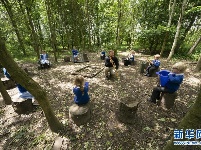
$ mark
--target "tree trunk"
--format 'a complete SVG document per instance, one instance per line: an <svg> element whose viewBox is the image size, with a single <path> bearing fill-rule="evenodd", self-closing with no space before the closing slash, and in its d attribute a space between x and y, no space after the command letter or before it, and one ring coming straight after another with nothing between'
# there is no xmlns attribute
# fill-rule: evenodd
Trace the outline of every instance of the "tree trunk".
<svg viewBox="0 0 201 150"><path fill-rule="evenodd" d="M9 2L8 0L1 0L1 1L6 9L11 21L13 27L17 37L20 47L20 48L22 51L25 56L26 54L25 47L23 42L22 37L18 29L17 24L14 17L12 9L12 7Z"/></svg>
<svg viewBox="0 0 201 150"><path fill-rule="evenodd" d="M194 49L195 49L200 42L201 40L201 36L200 36L191 48L188 53L188 55L192 53Z"/></svg>
<svg viewBox="0 0 201 150"><path fill-rule="evenodd" d="M195 70L196 71L198 72L201 71L201 55L200 53L200 57L197 63Z"/></svg>
<svg viewBox="0 0 201 150"><path fill-rule="evenodd" d="M36 53L38 58L40 58L40 49L39 48L40 46L37 33L36 33L32 19L31 15L31 11L29 7L30 6L26 6L26 10L28 18L29 24L32 34L33 42L32 40L33 44L33 47Z"/></svg>
<svg viewBox="0 0 201 150"><path fill-rule="evenodd" d="M46 0L46 7L48 22L50 30L51 42L51 43L53 50L54 54L55 62L57 62L57 56L56 54L58 50L57 51L56 39L55 26L55 22L53 14L51 10L51 8L50 1L48 0Z"/></svg>
<svg viewBox="0 0 201 150"><path fill-rule="evenodd" d="M185 32L181 35L183 36L179 38L175 49L175 52L179 50L182 43L185 39L193 24L195 22L196 16L193 16L191 19L189 24L188 27L185 28Z"/></svg>
<svg viewBox="0 0 201 150"><path fill-rule="evenodd" d="M184 117L180 123L177 129L183 129L184 132L187 129L200 129L201 127L201 115L200 111L201 105L201 87L200 85L200 89L198 95L198 96L193 106L192 107ZM164 149L165 150L178 150L183 149L181 145L177 145L177 146L173 144L174 139L172 136L170 143L169 141ZM184 138L183 140L185 141L186 139Z"/></svg>
<svg viewBox="0 0 201 150"><path fill-rule="evenodd" d="M182 7L182 8L178 22L177 28L174 40L171 50L167 59L168 60L170 60L174 54L174 52L176 47L180 32L180 30L182 23L183 16L185 8L187 1L188 0L183 0Z"/></svg>
<svg viewBox="0 0 201 150"><path fill-rule="evenodd" d="M116 41L117 47L120 43L120 23L122 15L121 8L121 0L118 0L118 18L117 22L116 35Z"/></svg>
<svg viewBox="0 0 201 150"><path fill-rule="evenodd" d="M173 18L174 9L176 2L176 0L174 0L174 1L171 7L172 0L170 0L169 7L169 19L167 27L169 28L171 26L172 16ZM169 35L168 31L166 31L164 39L162 46L162 48L160 54L162 56L164 51L167 40Z"/></svg>
<svg viewBox="0 0 201 150"><path fill-rule="evenodd" d="M1 57L0 62L7 70L12 77L13 81L14 80L21 85L31 93L39 103L45 115L51 130L54 132L58 132L63 126L56 117L50 105L50 103L48 99L47 98L46 92L42 89L40 85L27 75L23 70L18 67L17 63L13 60L11 56L8 52L5 45L5 42L4 42L2 37L0 37L0 55Z"/></svg>
<svg viewBox="0 0 201 150"><path fill-rule="evenodd" d="M0 93L1 93L3 98L6 105L10 105L12 102L11 98L7 92L6 89L1 80L0 81Z"/></svg>

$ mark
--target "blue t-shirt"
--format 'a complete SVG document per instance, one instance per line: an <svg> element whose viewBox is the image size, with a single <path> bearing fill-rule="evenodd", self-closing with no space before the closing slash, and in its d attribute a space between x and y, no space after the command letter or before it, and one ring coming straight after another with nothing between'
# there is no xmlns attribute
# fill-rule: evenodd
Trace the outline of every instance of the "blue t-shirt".
<svg viewBox="0 0 201 150"><path fill-rule="evenodd" d="M40 54L40 59L45 60L49 59L48 58L48 54Z"/></svg>
<svg viewBox="0 0 201 150"><path fill-rule="evenodd" d="M83 94L82 91L81 92L80 87L74 87L73 90L74 95L75 93L74 102L79 105L86 104L88 103L90 99L88 93L88 86L85 86L84 89Z"/></svg>
<svg viewBox="0 0 201 150"><path fill-rule="evenodd" d="M22 93L27 92L27 91L24 87L19 84L17 84L17 87L21 94Z"/></svg>
<svg viewBox="0 0 201 150"><path fill-rule="evenodd" d="M180 85L182 82L184 78L184 75L182 74L169 73L168 76L168 81L166 85L165 86L169 91L170 93L174 93L175 92L179 89Z"/></svg>
<svg viewBox="0 0 201 150"><path fill-rule="evenodd" d="M152 62L155 67L159 67L160 65L160 61L158 60L153 60Z"/></svg>
<svg viewBox="0 0 201 150"><path fill-rule="evenodd" d="M130 55L129 56L130 61L134 61L134 55L132 54Z"/></svg>
<svg viewBox="0 0 201 150"><path fill-rule="evenodd" d="M72 51L73 55L78 55L79 52L77 51L79 50L73 49Z"/></svg>

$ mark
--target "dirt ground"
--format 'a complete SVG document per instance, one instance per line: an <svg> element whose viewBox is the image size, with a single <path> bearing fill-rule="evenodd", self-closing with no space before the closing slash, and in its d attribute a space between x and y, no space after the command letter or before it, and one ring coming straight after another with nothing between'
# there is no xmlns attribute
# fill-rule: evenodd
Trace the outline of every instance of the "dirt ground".
<svg viewBox="0 0 201 150"><path fill-rule="evenodd" d="M88 65L94 67L86 69L85 74L94 74L104 66L104 62L100 59L99 54L88 54L90 62L82 63L63 62L63 60L59 60L59 63L53 63L51 69L45 70L37 70L37 64L26 63L22 66L27 68L32 78L42 86L46 90L53 109L56 115L66 128L60 135L50 131L42 109L39 106L33 113L17 115L12 106L1 104L0 109L0 149L10 150L11 149L29 149L38 150L43 149L50 150L54 145L55 139L62 138L60 149L75 150L80 150L84 149L91 150L138 150L142 149L153 150L159 150L163 149L181 120L193 104L198 94L198 88L201 82L201 73L193 73L196 64L191 62L185 62L188 68L185 73L185 78L178 92L178 96L174 107L168 110L165 110L158 106L147 101L147 99L150 95L154 86L157 84L157 77L145 77L139 72L139 68L142 61L153 57L137 54L136 53L137 65L133 66L124 66L121 58L128 54L124 53L119 54L120 65L119 72L119 80L109 81L104 79L104 70L92 78L85 78L89 83L90 91L89 89L90 100L92 104L92 115L90 120L87 124L79 126L75 125L69 117L69 106L73 104L73 95L72 91L75 75L70 74L81 68ZM129 99L133 101L140 101L134 124L126 124L119 121L116 115L119 107L120 101L126 101ZM175 61L167 61L161 58L161 67L170 70ZM13 98L18 92L16 88L7 91ZM189 149L200 149L197 145ZM2 101L1 95L0 100Z"/></svg>

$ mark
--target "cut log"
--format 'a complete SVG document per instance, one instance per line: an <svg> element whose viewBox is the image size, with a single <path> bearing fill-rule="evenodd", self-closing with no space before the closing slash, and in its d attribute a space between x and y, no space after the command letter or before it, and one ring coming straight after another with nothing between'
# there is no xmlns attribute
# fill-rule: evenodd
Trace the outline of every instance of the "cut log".
<svg viewBox="0 0 201 150"><path fill-rule="evenodd" d="M85 62L89 62L88 56L87 53L84 53L83 56L83 61Z"/></svg>
<svg viewBox="0 0 201 150"><path fill-rule="evenodd" d="M177 93L176 92L171 94L169 93L162 93L161 96L160 100L158 101L158 105L161 106L166 109L169 109L173 107L176 99L177 97Z"/></svg>
<svg viewBox="0 0 201 150"><path fill-rule="evenodd" d="M32 99L26 99L26 100L19 102L13 102L13 105L12 105L15 112L19 114L28 114L29 112L33 112L33 109L34 107L32 103Z"/></svg>
<svg viewBox="0 0 201 150"><path fill-rule="evenodd" d="M90 103L87 103L89 104L79 106L76 104L72 104L74 105L70 106L69 111L69 118L71 118L77 126L78 125L82 125L88 122L91 116L91 114Z"/></svg>
<svg viewBox="0 0 201 150"><path fill-rule="evenodd" d="M16 86L15 82L12 80L6 80L2 81L2 82L5 87L7 91L8 90L15 88Z"/></svg>
<svg viewBox="0 0 201 150"><path fill-rule="evenodd" d="M140 73L144 73L146 68L148 67L149 63L147 62L142 62L140 66Z"/></svg>
<svg viewBox="0 0 201 150"><path fill-rule="evenodd" d="M64 58L64 62L70 62L70 57L69 56L65 56Z"/></svg>
<svg viewBox="0 0 201 150"><path fill-rule="evenodd" d="M135 123L136 119L136 114L138 107L138 106L140 102L138 101L123 102L121 101L119 105L119 109L117 114L119 121L124 122L122 123L127 123L131 124Z"/></svg>

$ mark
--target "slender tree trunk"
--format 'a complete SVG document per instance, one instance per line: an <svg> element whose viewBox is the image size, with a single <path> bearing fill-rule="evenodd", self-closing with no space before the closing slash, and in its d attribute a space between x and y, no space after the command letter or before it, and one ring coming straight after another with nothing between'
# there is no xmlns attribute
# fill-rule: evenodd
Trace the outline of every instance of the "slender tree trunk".
<svg viewBox="0 0 201 150"><path fill-rule="evenodd" d="M183 36L179 38L175 49L175 52L179 50L181 45L185 39L194 22L195 22L196 16L193 16L191 19L190 23L189 23L188 27L185 28L185 32L181 35Z"/></svg>
<svg viewBox="0 0 201 150"><path fill-rule="evenodd" d="M6 9L11 21L13 27L17 37L20 47L20 48L22 51L25 56L26 54L25 48L22 37L19 30L17 26L17 23L16 23L12 9L12 7L8 0L1 0L1 1Z"/></svg>
<svg viewBox="0 0 201 150"><path fill-rule="evenodd" d="M199 72L200 70L201 72L201 53L200 56L196 66L195 71Z"/></svg>
<svg viewBox="0 0 201 150"><path fill-rule="evenodd" d="M26 10L28 18L30 28L32 33L33 41L32 40L33 44L33 47L35 51L37 54L38 58L40 58L40 47L39 49L40 46L37 33L36 33L33 22L31 15L30 8L29 9L26 5Z"/></svg>
<svg viewBox="0 0 201 150"><path fill-rule="evenodd" d="M63 126L56 117L50 105L50 103L48 99L47 98L46 92L42 89L40 85L31 78L19 67L18 67L17 63L13 60L11 56L8 52L5 45L5 42L4 42L2 37L0 35L0 57L1 55L0 63L4 66L15 81L27 89L35 98L39 103L45 115L50 128L53 132L57 132L63 128Z"/></svg>
<svg viewBox="0 0 201 150"><path fill-rule="evenodd" d="M176 0L174 0L173 4L172 5L171 7L172 0L170 0L169 7L169 18L167 27L168 29L171 25L171 23L173 15L176 2ZM169 36L169 35L168 31L166 31L164 39L162 46L162 48L160 53L161 57L163 55L166 43Z"/></svg>
<svg viewBox="0 0 201 150"><path fill-rule="evenodd" d="M116 35L116 41L117 47L120 43L120 23L122 15L122 14L121 10L122 12L121 7L121 0L118 0L118 18L117 22Z"/></svg>
<svg viewBox="0 0 201 150"><path fill-rule="evenodd" d="M8 105L12 104L12 101L10 96L6 90L6 89L1 80L0 81L0 92L3 98L6 105Z"/></svg>
<svg viewBox="0 0 201 150"><path fill-rule="evenodd" d="M182 8L178 22L177 28L174 40L171 50L167 59L168 60L170 60L174 54L174 52L176 47L180 32L180 30L182 23L183 16L185 8L187 1L188 0L183 0L182 7Z"/></svg>
<svg viewBox="0 0 201 150"><path fill-rule="evenodd" d="M193 51L201 41L201 36L200 36L191 48L188 53L188 55L192 53Z"/></svg>
<svg viewBox="0 0 201 150"><path fill-rule="evenodd" d="M184 117L180 123L177 129L183 129L184 132L187 129L200 129L201 127L201 115L200 111L201 105L201 87L200 85L200 89L198 95L198 96L193 106L192 107ZM169 141L164 149L165 150L181 150L183 149L181 145L174 145L173 140L174 142L174 138L172 136L170 143ZM186 139L184 138L183 140L185 141Z"/></svg>
<svg viewBox="0 0 201 150"><path fill-rule="evenodd" d="M56 39L55 26L55 22L53 14L50 5L51 7L50 2L49 0L46 0L46 8L48 20L50 31L51 40L51 44L53 49L54 54L55 62L57 62L57 56L56 54L58 50L57 51L57 47L56 43L57 45Z"/></svg>

